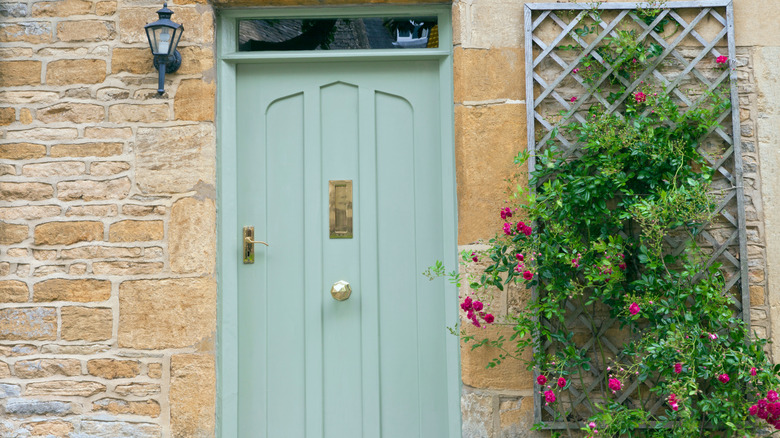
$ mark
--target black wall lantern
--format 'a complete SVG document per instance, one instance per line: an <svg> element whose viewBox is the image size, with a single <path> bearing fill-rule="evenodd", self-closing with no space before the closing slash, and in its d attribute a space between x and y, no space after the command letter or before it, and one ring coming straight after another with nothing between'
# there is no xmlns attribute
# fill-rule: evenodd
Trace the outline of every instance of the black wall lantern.
<svg viewBox="0 0 780 438"><path fill-rule="evenodd" d="M169 20L173 13L167 6L167 1L161 9L157 11L159 18L158 20L145 26L146 34L154 57L153 61L154 67L159 71L158 92L161 96L164 92L164 81L166 71L171 73L176 71L180 67L181 61L181 55L176 49L184 29L182 25Z"/></svg>

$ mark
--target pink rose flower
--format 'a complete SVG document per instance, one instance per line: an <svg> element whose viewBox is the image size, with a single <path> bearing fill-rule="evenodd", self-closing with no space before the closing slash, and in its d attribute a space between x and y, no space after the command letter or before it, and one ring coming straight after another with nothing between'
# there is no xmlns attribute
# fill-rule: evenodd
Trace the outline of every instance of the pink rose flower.
<svg viewBox="0 0 780 438"><path fill-rule="evenodd" d="M526 271L523 273L523 277L524 279L529 281L533 279L533 273L530 272L530 271Z"/></svg>
<svg viewBox="0 0 780 438"><path fill-rule="evenodd" d="M544 394L545 400L548 404L553 403L556 401L556 397L553 391L549 390L547 391L545 391Z"/></svg>
<svg viewBox="0 0 780 438"><path fill-rule="evenodd" d="M516 259L520 262L522 262L524 261L524 257L523 254L519 254L519 253L515 255Z"/></svg>
<svg viewBox="0 0 780 438"><path fill-rule="evenodd" d="M572 96L574 97L571 97L570 101L573 103L577 101L577 97L576 96Z"/></svg>
<svg viewBox="0 0 780 438"><path fill-rule="evenodd" d="M471 310L472 308L472 299L469 297L467 297L461 305L462 310L467 311Z"/></svg>
<svg viewBox="0 0 780 438"><path fill-rule="evenodd" d="M750 375L752 376L756 376L757 372L757 369L754 367L752 367L750 371Z"/></svg>
<svg viewBox="0 0 780 438"><path fill-rule="evenodd" d="M629 314L633 316L639 313L640 309L640 307L636 302L632 302L632 303L629 307Z"/></svg>
<svg viewBox="0 0 780 438"><path fill-rule="evenodd" d="M489 324L492 324L494 321L494 317L493 315L488 313L484 317L485 322Z"/></svg>
<svg viewBox="0 0 780 438"><path fill-rule="evenodd" d="M558 387L563 388L566 386L567 382L567 381L564 377L560 377L557 382Z"/></svg>
<svg viewBox="0 0 780 438"><path fill-rule="evenodd" d="M720 56L716 58L716 63L720 64L724 64L728 62L728 57L726 56Z"/></svg>
<svg viewBox="0 0 780 438"><path fill-rule="evenodd" d="M718 376L718 380L722 383L728 383L730 380L730 378L728 374L724 373Z"/></svg>
<svg viewBox="0 0 780 438"><path fill-rule="evenodd" d="M537 378L537 382L540 386L543 385L547 382L547 378L543 375L539 375Z"/></svg>
<svg viewBox="0 0 780 438"><path fill-rule="evenodd" d="M477 311L481 311L483 308L483 303L479 301L474 301L472 305L473 310L479 312Z"/></svg>
<svg viewBox="0 0 780 438"><path fill-rule="evenodd" d="M682 371L682 364L680 363L675 363L674 368L674 370L676 374L680 374Z"/></svg>
<svg viewBox="0 0 780 438"><path fill-rule="evenodd" d="M778 394L776 391L772 390L769 390L767 394L767 401L775 403L778 399Z"/></svg>
<svg viewBox="0 0 780 438"><path fill-rule="evenodd" d="M644 93L640 91L634 94L634 98L637 103L641 103L646 102L647 95Z"/></svg>
<svg viewBox="0 0 780 438"><path fill-rule="evenodd" d="M614 378L610 378L608 381L608 385L609 389L613 391L613 392L618 391L622 388L622 384L619 380Z"/></svg>

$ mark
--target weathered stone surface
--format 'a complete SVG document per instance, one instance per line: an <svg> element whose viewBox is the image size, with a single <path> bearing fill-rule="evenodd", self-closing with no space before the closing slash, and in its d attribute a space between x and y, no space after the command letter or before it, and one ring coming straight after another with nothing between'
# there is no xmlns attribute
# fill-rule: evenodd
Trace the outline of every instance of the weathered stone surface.
<svg viewBox="0 0 780 438"><path fill-rule="evenodd" d="M164 215L166 211L166 207L161 205L141 205L127 204L122 207L122 213L126 215L138 216L159 215Z"/></svg>
<svg viewBox="0 0 780 438"><path fill-rule="evenodd" d="M504 403L502 403L502 408L500 414L500 429L501 437L543 438L549 437L549 434L541 431L533 431L532 428L535 423L533 416L533 397L524 397L515 402L504 410Z"/></svg>
<svg viewBox="0 0 780 438"><path fill-rule="evenodd" d="M4 61L0 63L0 87L5 87L27 85L39 85L41 82L41 75L42 63L39 61Z"/></svg>
<svg viewBox="0 0 780 438"><path fill-rule="evenodd" d="M32 57L33 53L32 49L28 47L2 47L0 50L0 59L23 58L28 58Z"/></svg>
<svg viewBox="0 0 780 438"><path fill-rule="evenodd" d="M213 279L207 278L188 279L148 280L126 281L119 286L119 324L118 343L120 347L151 349L184 347L193 345L214 334L216 323L216 285Z"/></svg>
<svg viewBox="0 0 780 438"><path fill-rule="evenodd" d="M22 160L40 158L46 155L46 148L44 145L28 143L11 143L7 144L0 144L0 159L9 160Z"/></svg>
<svg viewBox="0 0 780 438"><path fill-rule="evenodd" d="M0 262L0 277L9 275L10 271L10 263L6 262Z"/></svg>
<svg viewBox="0 0 780 438"><path fill-rule="evenodd" d="M114 87L108 87L99 89L96 94L98 99L105 101L109 101L125 99L130 96L130 92L125 89Z"/></svg>
<svg viewBox="0 0 780 438"><path fill-rule="evenodd" d="M89 104L80 104L68 102L66 103L61 103L37 110L37 119L44 123L64 122L79 123L91 123L103 121L105 117L105 111L103 107L99 105Z"/></svg>
<svg viewBox="0 0 780 438"><path fill-rule="evenodd" d="M57 333L57 317L55 308L47 307L36 307L34 308L0 308L0 340L52 340L56 339Z"/></svg>
<svg viewBox="0 0 780 438"><path fill-rule="evenodd" d="M521 100L525 98L524 52L521 48L495 49L488 50L480 49L465 49L457 47L454 52L454 90L455 102L474 101L485 101L501 99Z"/></svg>
<svg viewBox="0 0 780 438"><path fill-rule="evenodd" d="M200 181L213 185L215 181L215 159L216 155L214 129L209 123L200 125L159 128L138 128L134 151L136 156L136 180L141 190L147 193L179 193L189 191Z"/></svg>
<svg viewBox="0 0 780 438"><path fill-rule="evenodd" d="M56 258L56 255L57 251L55 250L39 250L35 249L37 250L33 250L33 255L36 260L52 260Z"/></svg>
<svg viewBox="0 0 780 438"><path fill-rule="evenodd" d="M17 302L26 302L29 297L29 289L26 283L16 280L11 280L7 281L0 281L0 302L4 303ZM2 231L0 231L0 235L2 235Z"/></svg>
<svg viewBox="0 0 780 438"><path fill-rule="evenodd" d="M125 162L93 162L90 166L90 174L94 176L109 176L113 175L129 170L131 167L129 163Z"/></svg>
<svg viewBox="0 0 780 438"><path fill-rule="evenodd" d="M75 222L52 222L41 224L35 227L34 233L36 245L52 245L63 244L67 245L79 242L101 240L103 239L103 223L95 221L79 221Z"/></svg>
<svg viewBox="0 0 780 438"><path fill-rule="evenodd" d="M112 128L90 127L86 127L84 133L85 138L104 139L128 139L133 137L132 128Z"/></svg>
<svg viewBox="0 0 780 438"><path fill-rule="evenodd" d="M99 83L104 81L106 76L107 66L105 60L93 59L81 59L67 60L52 61L47 64L46 83L50 85L89 84Z"/></svg>
<svg viewBox="0 0 780 438"><path fill-rule="evenodd" d="M0 164L0 176L7 175L16 175L16 167L10 164Z"/></svg>
<svg viewBox="0 0 780 438"><path fill-rule="evenodd" d="M95 8L96 14L102 16L112 15L116 13L117 7L117 1L102 1L96 3Z"/></svg>
<svg viewBox="0 0 780 438"><path fill-rule="evenodd" d="M25 356L34 354L38 353L38 349L35 345L25 344L19 344L11 346L0 345L0 356L8 357L12 357Z"/></svg>
<svg viewBox="0 0 780 438"><path fill-rule="evenodd" d="M30 254L29 253L28 249L24 248L9 248L6 253L9 258L19 258L26 257ZM2 301L1 298L0 301Z"/></svg>
<svg viewBox="0 0 780 438"><path fill-rule="evenodd" d="M16 121L16 113L14 108L8 107L0 108L0 126L6 126L11 124Z"/></svg>
<svg viewBox="0 0 780 438"><path fill-rule="evenodd" d="M162 433L159 425L148 423L122 422L116 421L111 422L107 421L97 421L85 420L81 422L81 432L77 437L94 438L132 438L160 438Z"/></svg>
<svg viewBox="0 0 780 438"><path fill-rule="evenodd" d="M214 108L216 92L216 86L215 82L207 82L197 79L189 79L187 80L182 80L177 89L174 100L174 112L176 120L207 121L214 121Z"/></svg>
<svg viewBox="0 0 780 438"><path fill-rule="evenodd" d="M47 199L53 197L54 189L50 184L29 182L20 183L12 182L0 182L0 199L7 201L23 200L34 201L38 201Z"/></svg>
<svg viewBox="0 0 780 438"><path fill-rule="evenodd" d="M53 162L49 163L43 163L29 164L22 167L22 175L30 177L40 177L44 178L54 176L72 176L84 174L86 170L86 165L82 162Z"/></svg>
<svg viewBox="0 0 780 438"><path fill-rule="evenodd" d="M123 154L123 143L110 142L108 143L93 143L65 144L53 145L49 154L53 157L88 157L92 156L97 157L105 157Z"/></svg>
<svg viewBox="0 0 780 438"><path fill-rule="evenodd" d="M0 92L0 102L5 102L9 104L21 104L44 103L51 103L57 101L59 98L59 94L54 92L26 90L22 90L18 91L6 91Z"/></svg>
<svg viewBox="0 0 780 438"><path fill-rule="evenodd" d="M765 304L765 288L762 286L750 286L750 302L751 306L760 306Z"/></svg>
<svg viewBox="0 0 780 438"><path fill-rule="evenodd" d="M162 364L158 363L152 363L148 364L148 370L147 374L150 378L157 379L161 378L162 376Z"/></svg>
<svg viewBox="0 0 780 438"><path fill-rule="evenodd" d="M113 315L112 309L108 308L98 308L70 306L61 308L61 336L63 340L74 341L78 340L93 341L91 342L110 339L112 335Z"/></svg>
<svg viewBox="0 0 780 438"><path fill-rule="evenodd" d="M13 220L24 219L31 220L49 217L57 216L61 213L61 209L59 206L47 205L42 205L38 206L30 206L8 207L0 208L0 220Z"/></svg>
<svg viewBox="0 0 780 438"><path fill-rule="evenodd" d="M138 262L116 261L114 262L97 262L93 263L93 273L99 275L135 275L156 274L162 271L164 267L163 263Z"/></svg>
<svg viewBox="0 0 780 438"><path fill-rule="evenodd" d="M108 351L110 346L104 344L82 345L70 345L46 344L41 347L41 353L46 354L80 355L91 355Z"/></svg>
<svg viewBox="0 0 780 438"><path fill-rule="evenodd" d="M52 28L50 22L30 21L28 22L4 23L0 23L0 42L25 42L35 44L48 43L52 41Z"/></svg>
<svg viewBox="0 0 780 438"><path fill-rule="evenodd" d="M63 0L59 1L44 1L34 3L32 10L33 16L40 17L65 17L73 15L87 15L91 10L92 2L83 0Z"/></svg>
<svg viewBox="0 0 780 438"><path fill-rule="evenodd" d="M525 111L522 105L507 104L482 107L455 106L455 135L458 190L458 238L459 244L471 243L479 239L492 238L502 225L499 214L486 214L486 212L497 212L504 206L507 185L505 181L516 174L517 168L513 161L518 152L525 149L526 138L525 125ZM526 184L525 176L520 180L516 180L517 184Z"/></svg>
<svg viewBox="0 0 780 438"><path fill-rule="evenodd" d="M44 415L64 415L70 413L72 409L70 402L54 401L47 401L24 399L9 399L6 403L5 408L5 412L10 415L21 416Z"/></svg>
<svg viewBox="0 0 780 438"><path fill-rule="evenodd" d="M24 395L33 396L53 395L56 396L78 396L87 397L106 391L106 386L100 383L91 381L56 380L52 381L28 383Z"/></svg>
<svg viewBox="0 0 780 438"><path fill-rule="evenodd" d="M494 2L475 2L466 5L467 13L462 16L463 26L461 34L461 43L463 48L522 48L524 44L524 19L523 2Z"/></svg>
<svg viewBox="0 0 780 438"><path fill-rule="evenodd" d="M61 250L61 259L85 259L108 258L134 258L142 256L142 248L134 247L130 248L122 247L94 246L86 246L75 248Z"/></svg>
<svg viewBox="0 0 780 438"><path fill-rule="evenodd" d="M494 405L495 404L494 395L474 392L464 388L461 398L462 424L462 438L492 438L496 436L493 424L495 412Z"/></svg>
<svg viewBox="0 0 780 438"><path fill-rule="evenodd" d="M11 397L18 397L21 393L21 388L19 385L0 383L0 399Z"/></svg>
<svg viewBox="0 0 780 438"><path fill-rule="evenodd" d="M67 139L74 139L78 137L78 130L75 128L33 128L29 129L9 131L6 134L6 139L28 141L43 141L56 140L61 141Z"/></svg>
<svg viewBox="0 0 780 438"><path fill-rule="evenodd" d="M63 265L48 265L44 266L39 266L34 268L33 275L35 277L42 277L49 276L57 274L65 274L67 271L67 266Z"/></svg>
<svg viewBox="0 0 780 438"><path fill-rule="evenodd" d="M4 3L0 5L0 17L9 17L18 18L27 16L28 12L28 5L24 3Z"/></svg>
<svg viewBox="0 0 780 438"><path fill-rule="evenodd" d="M66 201L81 200L87 201L117 199L123 199L127 197L130 191L131 183L129 177L117 178L119 179L97 181L97 180L66 181L57 183L58 199Z"/></svg>
<svg viewBox="0 0 780 438"><path fill-rule="evenodd" d="M68 216L97 216L99 217L116 216L118 212L117 206L113 205L88 205L86 206L77 206L69 207L65 215Z"/></svg>
<svg viewBox="0 0 780 438"><path fill-rule="evenodd" d="M7 363L0 361L0 378L6 378L10 377L11 374L9 365Z"/></svg>
<svg viewBox="0 0 780 438"><path fill-rule="evenodd" d="M51 437L70 437L70 433L74 432L74 427L72 423L65 421L50 421L39 421L26 423L21 426L30 432L29 433L33 436L37 436L50 438Z"/></svg>
<svg viewBox="0 0 780 438"><path fill-rule="evenodd" d="M148 123L165 121L169 119L169 108L167 104L149 104L145 105L131 104L117 104L109 107L109 121L113 123L122 123L133 122Z"/></svg>
<svg viewBox="0 0 780 438"><path fill-rule="evenodd" d="M17 361L14 366L15 375L20 378L28 379L49 377L58 375L65 376L76 376L81 375L81 362L77 359L39 359L35 360L25 360Z"/></svg>
<svg viewBox="0 0 780 438"><path fill-rule="evenodd" d="M21 124L27 125L31 124L33 122L33 118L31 110L27 108L22 108L20 111L19 120Z"/></svg>
<svg viewBox="0 0 780 438"><path fill-rule="evenodd" d="M71 42L90 42L110 40L115 36L114 24L108 21L88 20L76 20L72 21L59 21L57 28L57 36L60 41Z"/></svg>
<svg viewBox="0 0 780 438"><path fill-rule="evenodd" d="M33 301L38 302L61 301L84 302L95 302L104 301L110 298L111 292L111 282L106 280L86 279L52 279L39 282L33 285ZM74 250L80 250L83 248L78 248Z"/></svg>
<svg viewBox="0 0 780 438"><path fill-rule="evenodd" d="M493 368L485 368L486 364L501 353L498 349L486 346L472 351L470 345L461 343L461 356L462 378L464 384L476 388L490 389L533 390L533 376L520 361L512 360L504 361L500 366ZM512 326L493 324L484 329L479 329L468 323L464 323L464 328L469 335L474 335L479 340L485 338L496 339L502 335L508 340L514 333ZM523 356L530 361L531 353L526 352Z"/></svg>
<svg viewBox="0 0 780 438"><path fill-rule="evenodd" d="M184 198L179 200L172 206L169 230L169 246L171 270L177 273L190 273L209 274L214 272L216 252L216 207L213 199L204 199L200 201L194 198ZM192 236L200 237L192 240Z"/></svg>
<svg viewBox="0 0 780 438"><path fill-rule="evenodd" d="M95 359L87 361L87 368L90 375L107 379L128 378L135 377L140 374L140 362L133 360L99 359Z"/></svg>
<svg viewBox="0 0 780 438"><path fill-rule="evenodd" d="M211 69L214 67L214 53L209 47L195 46L188 46L179 49L182 56L182 64L176 74L199 74Z"/></svg>
<svg viewBox="0 0 780 438"><path fill-rule="evenodd" d="M158 394L161 392L161 388L159 384L153 383L129 383L131 384L117 385L115 389L116 393L123 396L127 396L146 397Z"/></svg>
<svg viewBox="0 0 780 438"><path fill-rule="evenodd" d="M27 239L29 232L29 228L27 225L4 223L6 222L0 222L0 245L9 245L19 243Z"/></svg>
<svg viewBox="0 0 780 438"><path fill-rule="evenodd" d="M144 30L144 25L157 19L156 10L160 7L155 5L150 7L124 7L119 9L119 19L120 41L124 43L148 42ZM187 43L211 43L214 39L214 19L213 12L200 9L180 7L176 9L174 16L177 22L182 23L187 32Z"/></svg>
<svg viewBox="0 0 780 438"><path fill-rule="evenodd" d="M112 73L116 74L118 73L127 72L135 74L147 74L150 72L149 68L152 64L152 56L151 51L147 48L114 48L112 54Z"/></svg>
<svg viewBox="0 0 780 438"><path fill-rule="evenodd" d="M106 411L111 414L115 415L120 414L126 414L153 417L158 417L160 414L160 406L158 402L154 400L136 401L128 401L112 398L104 398L93 402L92 407L93 411Z"/></svg>
<svg viewBox="0 0 780 438"><path fill-rule="evenodd" d="M171 426L172 436L176 438L195 437L212 437L215 433L216 380L215 363L215 357L210 355L187 354L171 356L171 386L169 396L171 411Z"/></svg>
<svg viewBox="0 0 780 438"><path fill-rule="evenodd" d="M111 224L109 230L109 241L114 242L154 241L163 239L164 233L164 222L159 220L149 221L125 220Z"/></svg>
<svg viewBox="0 0 780 438"><path fill-rule="evenodd" d="M83 276L87 271L87 265L84 263L76 263L71 265L70 265L68 269L68 274L72 276Z"/></svg>

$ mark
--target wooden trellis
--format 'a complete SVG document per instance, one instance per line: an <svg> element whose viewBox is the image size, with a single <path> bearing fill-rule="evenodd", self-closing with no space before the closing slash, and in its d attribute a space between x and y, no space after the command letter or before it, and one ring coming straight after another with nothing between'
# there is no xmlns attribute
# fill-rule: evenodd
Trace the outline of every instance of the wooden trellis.
<svg viewBox="0 0 780 438"><path fill-rule="evenodd" d="M551 3L525 5L525 36L528 145L530 153L529 170L535 168L535 155L553 142L568 155L578 156L578 144L564 135L554 135L558 127L567 122L557 115L564 111L582 123L588 105L602 105L610 113L618 115L625 102L646 80L658 84L675 100L683 111L693 110L706 101L706 92L725 91L730 97L731 107L718 116L719 125L704 136L699 151L717 173L712 183L718 197L715 219L703 227L699 235L710 253L706 266L719 262L726 277L726 289L734 297L734 311L750 324L746 225L742 179L743 167L740 140L740 126L732 0L702 0L669 3L603 3L599 4ZM636 78L629 79L613 74L614 68L594 49L604 44L605 38L615 38L619 30L634 30L639 41L660 45L663 49ZM564 422L555 420L551 409L544 405L539 392L535 390L535 420L554 430L576 426L593 413L593 407L585 403L586 395L606 394L605 382L606 365L595 360L591 365L592 378L580 386L571 385L569 390L568 415ZM609 339L608 333L617 321L606 316L595 333L579 308L568 302L568 327L588 334L587 340L579 347L589 349L597 339L615 355L619 356L620 340ZM591 87L576 70L586 57L599 63L604 70ZM618 402L631 403L632 394L651 389L653 382L633 380L621 394ZM609 79L618 80L624 89L621 94L610 99L596 92ZM685 241L665 238L667 249L677 255L686 249ZM665 399L654 399L649 406L651 414L661 413ZM596 31L583 36L574 31L585 24L597 26ZM718 68L714 60L720 56L728 56L729 68ZM639 13L649 10L657 11L650 23ZM576 47L576 51L563 49Z"/></svg>

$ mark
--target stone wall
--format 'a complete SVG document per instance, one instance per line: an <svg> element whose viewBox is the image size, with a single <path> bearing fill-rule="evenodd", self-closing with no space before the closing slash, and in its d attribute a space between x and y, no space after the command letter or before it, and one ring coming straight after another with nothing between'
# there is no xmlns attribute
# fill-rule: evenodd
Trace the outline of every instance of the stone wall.
<svg viewBox="0 0 780 438"><path fill-rule="evenodd" d="M527 175L512 164L512 158L526 147L526 128L524 68L524 4L532 1L502 0L458 0L453 3L455 46L455 82L456 140L459 214L459 249L469 251L485 249L480 243L494 236L502 224L498 213L515 184L527 184ZM750 275L751 318L757 335L771 339L774 331L780 332L780 209L780 185L776 176L780 169L780 96L776 88L780 66L780 47L776 47L779 35L775 30L764 33L755 29L776 29L770 17L780 15L780 3L757 0L734 0L744 172ZM463 437L550 437L549 433L533 432L533 383L529 373L518 363L507 362L488 370L484 366L499 353L485 348L473 351L466 345L461 349L463 386ZM527 292L510 289L497 295L490 308L496 313L504 314L527 299ZM494 326L490 330L496 334L511 335L510 327ZM772 346L774 357L780 356L780 342Z"/></svg>
<svg viewBox="0 0 780 438"><path fill-rule="evenodd" d="M144 0L1 1L0 6L0 303L0 436L75 436L192 437L215 435L216 246L214 99L215 95L214 18L211 7L187 0L170 5L186 29L180 48L184 60L179 72L167 76L165 96L156 96L157 76L142 26L156 19L161 2Z"/></svg>

